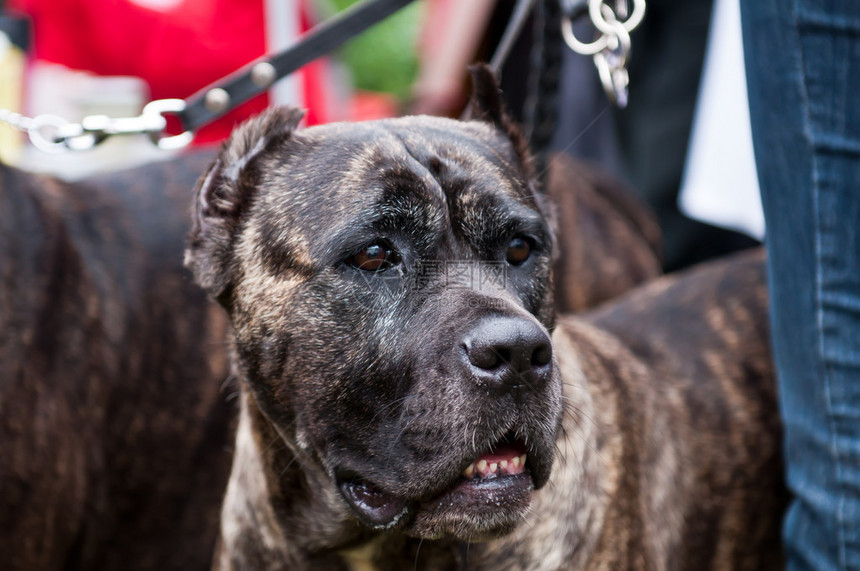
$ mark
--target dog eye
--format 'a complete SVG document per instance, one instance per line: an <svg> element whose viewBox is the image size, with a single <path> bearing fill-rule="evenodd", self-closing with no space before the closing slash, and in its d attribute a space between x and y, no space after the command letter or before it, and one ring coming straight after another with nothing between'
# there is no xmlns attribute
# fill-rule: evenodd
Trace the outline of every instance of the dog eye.
<svg viewBox="0 0 860 571"><path fill-rule="evenodd" d="M512 239L508 245L506 252L506 261L513 266L517 266L522 264L530 257L532 248L531 244L525 237L517 236Z"/></svg>
<svg viewBox="0 0 860 571"><path fill-rule="evenodd" d="M346 260L349 265L365 271L374 272L380 272L390 268L398 264L400 260L399 255L389 245L382 243L375 243L366 247Z"/></svg>

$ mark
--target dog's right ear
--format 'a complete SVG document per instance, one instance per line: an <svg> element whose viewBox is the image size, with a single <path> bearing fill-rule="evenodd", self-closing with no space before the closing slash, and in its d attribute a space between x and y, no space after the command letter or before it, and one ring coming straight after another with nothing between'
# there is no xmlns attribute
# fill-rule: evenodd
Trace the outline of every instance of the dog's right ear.
<svg viewBox="0 0 860 571"><path fill-rule="evenodd" d="M196 282L221 304L226 304L235 274L235 264L231 254L234 238L241 225L243 214L253 199L259 177L257 165L259 157L292 136L304 114L301 110L289 107L275 107L244 123L233 132L205 173L198 180L192 212L192 227L189 233L185 253L185 265L193 272Z"/></svg>
<svg viewBox="0 0 860 571"><path fill-rule="evenodd" d="M552 230L553 236L557 235L556 218L553 210L540 189L540 181L536 171L534 159L529 148L528 140L515 120L509 113L496 75L488 65L480 63L468 67L472 77L472 93L470 101L470 110L474 119L489 123L505 135L511 144L524 174L529 183L529 188L535 205L544 215Z"/></svg>

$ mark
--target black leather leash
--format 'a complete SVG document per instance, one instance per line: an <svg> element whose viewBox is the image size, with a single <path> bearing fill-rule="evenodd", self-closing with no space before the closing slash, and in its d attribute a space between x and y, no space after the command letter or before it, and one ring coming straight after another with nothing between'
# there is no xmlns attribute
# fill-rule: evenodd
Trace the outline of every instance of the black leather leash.
<svg viewBox="0 0 860 571"><path fill-rule="evenodd" d="M509 21L506 27L489 63L489 67L499 76L503 65L507 59L514 44L519 37L530 14L533 10L537 0L518 0L514 7Z"/></svg>
<svg viewBox="0 0 860 571"><path fill-rule="evenodd" d="M113 118L103 115L91 115L83 118L80 123L72 123L59 116L44 114L32 118L0 108L0 122L27 133L32 144L41 150L53 153L71 150L89 150L112 136L122 135L145 134L161 149L169 150L182 148L191 142L195 131L225 114L247 100L267 90L271 85L310 62L324 55L415 0L365 0L343 11L309 31L292 46L280 53L263 57L185 99L162 99L149 102L138 117ZM166 136L167 115L174 115L184 131L178 135Z"/></svg>
<svg viewBox="0 0 860 571"><path fill-rule="evenodd" d="M367 0L349 8L312 29L294 45L280 53L257 60L225 78L201 90L185 100L185 110L176 113L184 130L193 132L216 119L245 101L265 91L276 81L285 77L308 63L324 55L412 2L414 0Z"/></svg>
<svg viewBox="0 0 860 571"><path fill-rule="evenodd" d="M511 16L505 29L498 43L488 64L488 66L499 79L501 76L502 68L510 54L510 52L520 35L533 10L537 0L518 0L513 8ZM462 121L472 118L473 111L470 101L459 117Z"/></svg>

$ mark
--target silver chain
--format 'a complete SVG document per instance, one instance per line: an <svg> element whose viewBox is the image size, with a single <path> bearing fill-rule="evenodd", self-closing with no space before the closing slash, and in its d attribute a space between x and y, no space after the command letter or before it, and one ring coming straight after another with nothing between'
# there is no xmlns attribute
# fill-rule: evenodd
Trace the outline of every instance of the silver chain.
<svg viewBox="0 0 860 571"><path fill-rule="evenodd" d="M164 99L149 102L138 117L114 118L103 115L92 115L83 118L80 123L72 123L61 117L49 114L42 114L31 118L16 112L0 109L0 122L25 133L35 148L48 153L57 153L72 150L90 150L111 136L122 135L145 134L160 149L169 150L182 148L192 141L193 135L187 131L178 135L164 136L167 123L164 114L181 112L185 107L185 102L180 99Z"/></svg>
<svg viewBox="0 0 860 571"><path fill-rule="evenodd" d="M626 65L629 58L631 46L630 34L643 20L645 9L645 0L633 0L633 8L630 12L627 0L564 0L565 14L562 18L562 34L568 46L577 53L592 56L605 92L612 103L622 108L626 107L628 99L628 76ZM585 6L586 2L588 15L599 36L591 42L583 42L576 38L573 29L573 21Z"/></svg>

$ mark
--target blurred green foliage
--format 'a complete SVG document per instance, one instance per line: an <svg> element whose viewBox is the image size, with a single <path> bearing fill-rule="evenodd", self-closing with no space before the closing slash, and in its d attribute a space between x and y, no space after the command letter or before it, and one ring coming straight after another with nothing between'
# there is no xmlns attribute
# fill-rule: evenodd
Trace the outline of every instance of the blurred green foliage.
<svg viewBox="0 0 860 571"><path fill-rule="evenodd" d="M413 2L387 19L372 27L361 35L345 44L338 52L338 57L352 72L355 87L359 89L393 94L402 101L410 96L410 88L416 77L418 69L418 59L416 51L416 40L419 29L422 9L421 2ZM326 0L330 5L340 11L360 0Z"/></svg>

